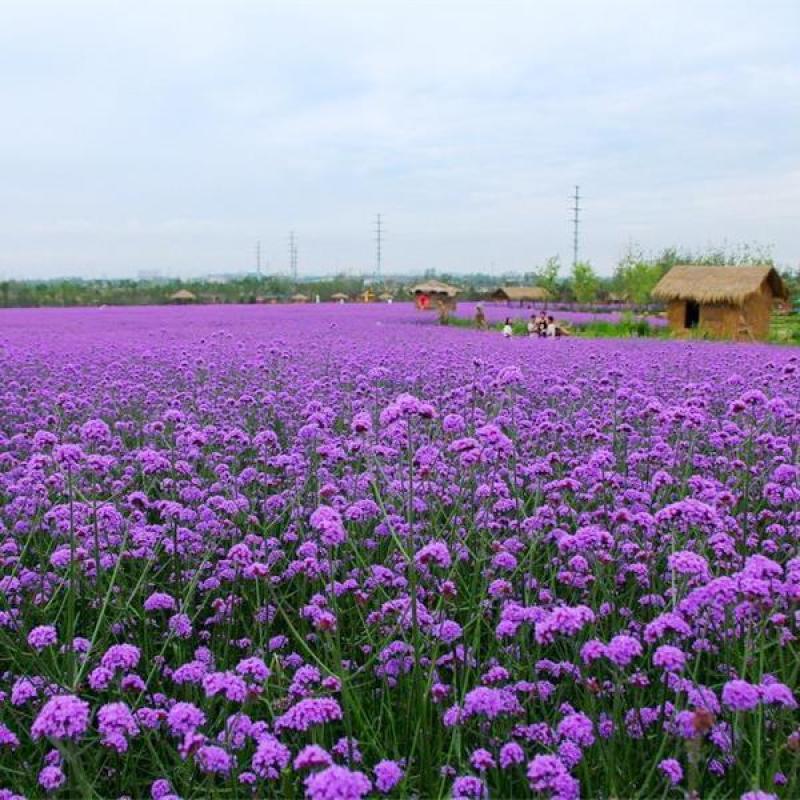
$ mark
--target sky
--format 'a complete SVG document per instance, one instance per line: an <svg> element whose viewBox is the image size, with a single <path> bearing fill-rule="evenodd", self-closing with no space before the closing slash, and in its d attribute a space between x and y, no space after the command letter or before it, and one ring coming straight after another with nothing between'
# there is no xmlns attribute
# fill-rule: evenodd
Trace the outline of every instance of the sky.
<svg viewBox="0 0 800 800"><path fill-rule="evenodd" d="M383 271L527 271L557 253L567 268L572 260L571 194L581 185L580 256L606 275L631 243L650 253L672 244L697 250L713 244L757 243L769 247L777 263L800 266L800 2L796 0L569 0L426 0L263 0L82 2L78 0L0 0L0 278L133 277L146 272L182 277L254 270L256 242L260 240L264 272L289 270L289 231L296 231L300 275L375 270L374 216L384 217Z"/></svg>

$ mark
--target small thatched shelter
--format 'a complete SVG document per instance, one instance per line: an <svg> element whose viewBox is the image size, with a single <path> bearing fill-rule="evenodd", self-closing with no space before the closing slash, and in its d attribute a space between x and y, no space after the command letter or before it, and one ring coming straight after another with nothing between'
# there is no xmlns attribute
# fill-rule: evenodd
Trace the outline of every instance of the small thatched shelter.
<svg viewBox="0 0 800 800"><path fill-rule="evenodd" d="M173 304L186 304L196 302L197 298L195 294L185 289L181 289L172 294L169 298L169 302Z"/></svg>
<svg viewBox="0 0 800 800"><path fill-rule="evenodd" d="M787 298L787 291L777 271L772 266L721 266L677 265L670 270L653 289L652 296L667 303L667 316L671 330L680 334L696 329L718 338L747 339L764 339L768 336L770 319L774 300Z"/></svg>
<svg viewBox="0 0 800 800"><path fill-rule="evenodd" d="M455 287L436 280L428 280L414 286L410 290L415 299L415 307L420 310L438 310L441 314L443 309L448 312L456 308L456 296L459 290Z"/></svg>
<svg viewBox="0 0 800 800"><path fill-rule="evenodd" d="M331 295L331 300L338 303L344 303L348 301L348 297L345 293L338 292Z"/></svg>
<svg viewBox="0 0 800 800"><path fill-rule="evenodd" d="M509 305L513 302L518 302L520 307L527 302L543 302L549 300L551 296L548 290L542 287L532 286L502 286L494 290L490 295L492 300L500 302L505 302Z"/></svg>
<svg viewBox="0 0 800 800"><path fill-rule="evenodd" d="M300 293L296 293L289 298L292 303L308 303L309 297L305 295Z"/></svg>
<svg viewBox="0 0 800 800"><path fill-rule="evenodd" d="M386 292L382 292L378 297L379 300L386 303L391 303L393 299L393 294Z"/></svg>

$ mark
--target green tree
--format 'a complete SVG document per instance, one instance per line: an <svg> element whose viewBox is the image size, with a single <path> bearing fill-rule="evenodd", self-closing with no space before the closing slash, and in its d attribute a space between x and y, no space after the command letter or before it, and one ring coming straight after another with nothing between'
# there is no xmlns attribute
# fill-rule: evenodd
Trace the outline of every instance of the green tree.
<svg viewBox="0 0 800 800"><path fill-rule="evenodd" d="M665 272L660 264L651 260L647 260L639 249L631 245L616 267L613 280L614 289L627 300L640 305L648 302L652 290Z"/></svg>
<svg viewBox="0 0 800 800"><path fill-rule="evenodd" d="M559 255L548 257L543 265L537 268L534 272L534 278L537 285L548 290L553 297L557 296L559 289L559 274L561 266Z"/></svg>
<svg viewBox="0 0 800 800"><path fill-rule="evenodd" d="M573 266L572 273L572 287L575 298L579 303L589 303L596 299L599 283L599 279L597 275L589 262L578 262Z"/></svg>

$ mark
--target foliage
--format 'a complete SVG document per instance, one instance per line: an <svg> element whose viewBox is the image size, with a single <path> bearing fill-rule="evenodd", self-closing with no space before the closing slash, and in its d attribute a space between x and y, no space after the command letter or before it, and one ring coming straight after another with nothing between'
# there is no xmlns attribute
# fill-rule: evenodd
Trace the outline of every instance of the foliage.
<svg viewBox="0 0 800 800"><path fill-rule="evenodd" d="M64 279L48 281L0 281L0 307L70 306L83 305L157 305L167 303L170 296L180 289L190 290L201 303L255 303L274 298L286 298L298 291L327 300L332 294L339 293L355 296L363 290L364 280L342 275L316 281L312 284L295 284L285 277L248 275L219 279L200 279L134 280L130 279L98 280Z"/></svg>
<svg viewBox="0 0 800 800"><path fill-rule="evenodd" d="M607 338L654 337L667 338L671 335L668 328L651 326L646 319L639 318L630 313L626 313L620 322L594 321L570 326L570 330L576 335L584 337Z"/></svg>
<svg viewBox="0 0 800 800"><path fill-rule="evenodd" d="M548 257L544 264L537 268L534 272L534 278L535 284L548 290L553 298L557 297L559 293L559 276L561 265L559 255Z"/></svg>
<svg viewBox="0 0 800 800"><path fill-rule="evenodd" d="M618 263L613 276L613 285L616 292L627 301L642 305L650 301L650 294L652 290L667 270L665 260L647 261L641 252L631 247Z"/></svg>
<svg viewBox="0 0 800 800"><path fill-rule="evenodd" d="M774 342L785 344L800 344L800 313L796 312L788 314L773 314L770 324L769 339Z"/></svg>
<svg viewBox="0 0 800 800"><path fill-rule="evenodd" d="M579 261L573 265L571 276L572 280L572 288L576 300L580 303L590 303L596 299L599 286L599 280L597 275L589 262L583 262Z"/></svg>

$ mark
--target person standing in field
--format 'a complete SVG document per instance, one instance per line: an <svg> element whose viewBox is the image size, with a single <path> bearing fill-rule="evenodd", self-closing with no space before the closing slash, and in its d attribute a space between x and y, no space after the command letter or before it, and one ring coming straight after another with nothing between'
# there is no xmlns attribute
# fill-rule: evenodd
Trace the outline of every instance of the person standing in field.
<svg viewBox="0 0 800 800"><path fill-rule="evenodd" d="M512 323L510 318L506 318L502 331L502 335L506 338L511 338L513 333Z"/></svg>
<svg viewBox="0 0 800 800"><path fill-rule="evenodd" d="M537 333L537 323L535 315L531 315L531 316L527 324L527 328L528 336L531 337L535 336Z"/></svg>
<svg viewBox="0 0 800 800"><path fill-rule="evenodd" d="M476 327L480 330L487 330L487 323L483 307L479 304L476 308L476 312L475 317Z"/></svg>

